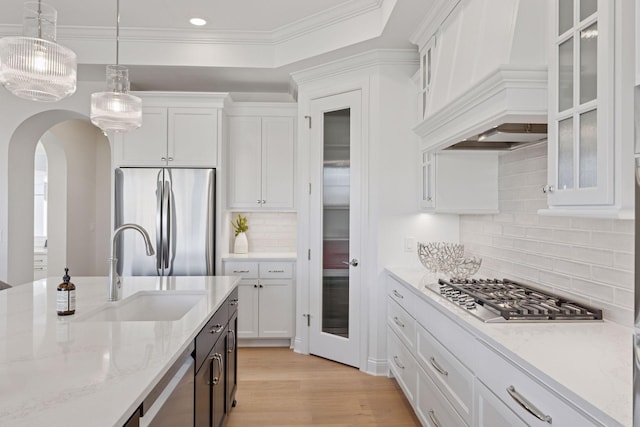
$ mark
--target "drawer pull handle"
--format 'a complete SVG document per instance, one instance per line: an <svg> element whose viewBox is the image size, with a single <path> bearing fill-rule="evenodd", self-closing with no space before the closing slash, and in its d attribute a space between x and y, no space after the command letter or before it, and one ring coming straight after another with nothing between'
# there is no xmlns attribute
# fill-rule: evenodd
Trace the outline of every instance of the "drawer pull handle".
<svg viewBox="0 0 640 427"><path fill-rule="evenodd" d="M430 419L433 424L437 427L441 427L441 425L435 414L434 410L429 410L428 413Z"/></svg>
<svg viewBox="0 0 640 427"><path fill-rule="evenodd" d="M397 355L393 357L394 362L398 368L405 370L405 366L400 363Z"/></svg>
<svg viewBox="0 0 640 427"><path fill-rule="evenodd" d="M545 414L541 411L533 404L527 399L519 393L518 393L513 385L511 385L506 389L509 394L521 407L540 420L551 424L552 420L551 416Z"/></svg>
<svg viewBox="0 0 640 427"><path fill-rule="evenodd" d="M401 294L396 290L394 288L393 293L397 298L403 299L404 298L402 294Z"/></svg>
<svg viewBox="0 0 640 427"><path fill-rule="evenodd" d="M247 270L233 270L234 273L248 273L251 271Z"/></svg>
<svg viewBox="0 0 640 427"><path fill-rule="evenodd" d="M272 273L283 273L286 271L282 270L270 270L267 272Z"/></svg>
<svg viewBox="0 0 640 427"><path fill-rule="evenodd" d="M237 299L231 299L229 303L230 306L234 306L238 305L238 301L240 301L236 298Z"/></svg>
<svg viewBox="0 0 640 427"><path fill-rule="evenodd" d="M404 323L403 323L399 320L397 316L393 316L395 317L393 319L395 324L402 328L406 327L405 326Z"/></svg>
<svg viewBox="0 0 640 427"><path fill-rule="evenodd" d="M209 333L214 334L220 333L224 328L224 325L219 324L215 324L209 331Z"/></svg>
<svg viewBox="0 0 640 427"><path fill-rule="evenodd" d="M430 357L430 359L429 359L431 364L440 374L444 376L448 376L448 371L447 371L440 366L437 362L434 357Z"/></svg>

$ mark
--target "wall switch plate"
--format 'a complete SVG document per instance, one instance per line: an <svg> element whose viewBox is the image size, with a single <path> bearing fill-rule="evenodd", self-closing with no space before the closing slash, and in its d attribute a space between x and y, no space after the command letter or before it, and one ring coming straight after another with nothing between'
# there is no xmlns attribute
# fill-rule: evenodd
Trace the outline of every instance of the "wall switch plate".
<svg viewBox="0 0 640 427"><path fill-rule="evenodd" d="M413 252L415 249L416 244L415 242L415 238L413 237L406 237L404 241L404 244L405 252Z"/></svg>

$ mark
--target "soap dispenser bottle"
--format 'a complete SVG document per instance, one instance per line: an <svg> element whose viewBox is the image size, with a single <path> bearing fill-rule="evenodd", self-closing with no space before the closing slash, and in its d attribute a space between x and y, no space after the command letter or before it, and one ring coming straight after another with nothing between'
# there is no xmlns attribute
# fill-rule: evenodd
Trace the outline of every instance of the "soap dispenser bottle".
<svg viewBox="0 0 640 427"><path fill-rule="evenodd" d="M56 306L58 315L61 316L71 315L75 313L75 302L76 297L75 292L75 285L70 282L70 277L68 274L69 269L65 267L65 274L63 277L63 282L57 286L57 302Z"/></svg>

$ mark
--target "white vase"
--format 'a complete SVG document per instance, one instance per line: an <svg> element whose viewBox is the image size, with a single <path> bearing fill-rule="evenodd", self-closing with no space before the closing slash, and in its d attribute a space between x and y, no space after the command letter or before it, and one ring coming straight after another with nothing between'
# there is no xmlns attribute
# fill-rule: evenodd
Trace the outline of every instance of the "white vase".
<svg viewBox="0 0 640 427"><path fill-rule="evenodd" d="M234 248L234 253L237 254L247 254L248 252L248 241L245 233L241 232L235 237Z"/></svg>

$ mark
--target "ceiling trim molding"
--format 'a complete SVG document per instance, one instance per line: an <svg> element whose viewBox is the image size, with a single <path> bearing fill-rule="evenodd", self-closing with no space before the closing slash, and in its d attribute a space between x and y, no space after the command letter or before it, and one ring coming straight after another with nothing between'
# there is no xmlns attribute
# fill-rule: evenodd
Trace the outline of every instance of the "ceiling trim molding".
<svg viewBox="0 0 640 427"><path fill-rule="evenodd" d="M330 78L355 71L364 70L372 67L391 66L395 67L400 66L417 67L419 64L419 59L416 51L412 49L376 49L346 58L334 61L292 73L291 78L298 86L319 80Z"/></svg>
<svg viewBox="0 0 640 427"><path fill-rule="evenodd" d="M377 11L382 8L384 2L388 2L391 0L354 0L347 3L344 3L305 18L285 25L273 31L273 40L278 43L303 36L331 26L337 23L349 20L368 13Z"/></svg>

